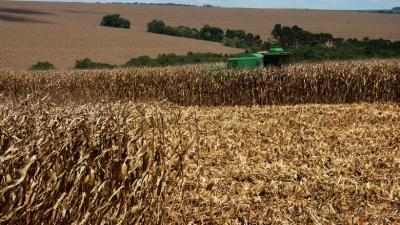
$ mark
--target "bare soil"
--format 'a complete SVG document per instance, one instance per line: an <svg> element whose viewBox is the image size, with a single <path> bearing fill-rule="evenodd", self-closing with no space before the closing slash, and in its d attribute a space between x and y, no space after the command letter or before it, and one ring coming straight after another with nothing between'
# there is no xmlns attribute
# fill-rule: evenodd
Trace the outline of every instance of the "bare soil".
<svg viewBox="0 0 400 225"><path fill-rule="evenodd" d="M351 38L361 38L366 37L400 40L400 15L379 14L336 11L298 10L207 8L162 6L149 6L126 4L98 4L23 2L0 1L0 68L25 69L38 61L48 61L54 64L58 68L64 69L72 67L76 59L87 57L97 61L120 64L124 63L133 57L146 54L153 57L163 53L185 54L190 51L197 52L236 53L242 50L224 47L220 44L197 40L159 35L146 32L146 24L153 19L163 19L167 24L199 27L208 24L226 28L245 29L246 31L261 35L264 39L268 39L273 26L278 23L285 25L297 25L313 32L329 32L338 37ZM103 15L117 13L130 20L133 25L130 30L104 27L98 26Z"/></svg>

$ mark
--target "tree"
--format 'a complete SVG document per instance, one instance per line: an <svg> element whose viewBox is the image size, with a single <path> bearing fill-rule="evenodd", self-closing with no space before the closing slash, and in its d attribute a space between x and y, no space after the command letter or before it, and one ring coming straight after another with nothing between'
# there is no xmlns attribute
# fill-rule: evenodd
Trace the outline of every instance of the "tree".
<svg viewBox="0 0 400 225"><path fill-rule="evenodd" d="M151 21L151 22L147 24L147 29L148 27L147 31L149 32L162 34L165 33L165 27L166 27L164 22L161 20L155 20Z"/></svg>
<svg viewBox="0 0 400 225"><path fill-rule="evenodd" d="M286 46L309 45L307 46L323 45L329 42L334 42L336 41L332 34L324 33L314 34L308 31L303 30L303 29L296 25L290 27L284 26L283 28L281 24L276 24L271 34L281 45Z"/></svg>
<svg viewBox="0 0 400 225"><path fill-rule="evenodd" d="M223 40L224 36L224 31L221 29L217 27L212 27L208 25L205 25L200 31L200 38L204 40L207 40L216 42L220 42Z"/></svg>
<svg viewBox="0 0 400 225"><path fill-rule="evenodd" d="M238 38L239 39L244 39L246 35L246 32L243 30L232 30L228 29L226 32L225 36L230 39Z"/></svg>
<svg viewBox="0 0 400 225"><path fill-rule="evenodd" d="M280 24L276 24L274 28L271 33L272 36L277 40L279 40L281 35L282 29L282 25Z"/></svg>
<svg viewBox="0 0 400 225"><path fill-rule="evenodd" d="M120 28L125 28L129 29L130 27L130 21L119 16L121 15L117 14L111 14L113 15L108 15L104 16L102 20L100 25L103 26L113 27Z"/></svg>

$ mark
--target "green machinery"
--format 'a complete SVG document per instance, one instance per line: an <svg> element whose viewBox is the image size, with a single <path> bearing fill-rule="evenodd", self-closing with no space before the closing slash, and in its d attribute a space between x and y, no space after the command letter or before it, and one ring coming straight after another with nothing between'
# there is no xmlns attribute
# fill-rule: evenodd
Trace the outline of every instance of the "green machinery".
<svg viewBox="0 0 400 225"><path fill-rule="evenodd" d="M237 58L229 58L228 61L227 67L230 69L241 69L248 68L248 69L260 67L264 67L264 57L262 54L256 53L252 53L254 54L249 54L243 55Z"/></svg>
<svg viewBox="0 0 400 225"><path fill-rule="evenodd" d="M287 62L291 54L290 52L285 51L281 48L272 48L267 51L264 51L256 53L243 55L239 57L235 58L229 58L228 61L228 66L227 64L228 69L252 69L260 67L264 67L273 65L274 66L280 67Z"/></svg>

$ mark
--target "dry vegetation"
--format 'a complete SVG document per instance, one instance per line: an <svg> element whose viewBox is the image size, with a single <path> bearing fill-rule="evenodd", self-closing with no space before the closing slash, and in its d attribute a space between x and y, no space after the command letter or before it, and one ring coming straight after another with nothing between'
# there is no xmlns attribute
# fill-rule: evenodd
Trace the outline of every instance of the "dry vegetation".
<svg viewBox="0 0 400 225"><path fill-rule="evenodd" d="M364 220L370 224L391 224L400 223L400 148L400 106L391 104L326 105L253 107L179 108L166 105L161 106L125 104L79 105L53 106L41 103L3 104L0 110L0 175L0 223L7 224L71 223L76 224L128 224L136 222L140 224L227 224L264 224L268 223L315 224L362 224Z"/></svg>
<svg viewBox="0 0 400 225"><path fill-rule="evenodd" d="M195 133L191 131L193 119L181 120L178 113L171 110L170 114L161 113L159 108L155 107L115 105L70 106L66 108L44 106L40 104L3 105L0 112L0 149L1 159L0 224L61 224L100 224L105 221L111 224L124 223L157 224L170 218L171 210L167 208L178 204L179 194L176 190L182 183L182 167L181 160L193 143Z"/></svg>
<svg viewBox="0 0 400 225"><path fill-rule="evenodd" d="M99 71L85 71L40 73L5 71L0 72L0 224L396 224L400 223L400 150L399 61L362 61L356 62L313 65L295 65L281 71L269 70L271 78L258 76L250 82L249 77L223 80L207 79L197 67ZM247 91L250 86L255 94L266 88L273 88L260 104L285 103L291 106L220 106L226 104L248 105L256 98ZM299 102L348 102L353 104L322 104L292 105ZM215 90L228 92L223 102ZM220 105L216 107L183 106L179 105ZM267 72L258 71L241 72L256 75ZM231 101L237 96L243 103ZM169 89L161 90L165 85L173 85ZM281 89L270 86L279 84ZM367 101L374 103L353 103Z"/></svg>
<svg viewBox="0 0 400 225"><path fill-rule="evenodd" d="M5 71L0 74L0 89L4 95L16 99L24 98L28 95L38 98L48 98L56 102L75 101L87 102L108 101L134 101L138 102L151 101L162 101L166 100L181 105L219 106L224 105L259 105L282 104L325 103L382 102L400 102L400 64L399 60L343 62L308 65L294 65L279 69L274 68L255 70L228 71L224 70L216 71L209 71L203 66L193 66L162 68L145 68L129 70L110 70L88 71L58 72L44 72L40 73Z"/></svg>
<svg viewBox="0 0 400 225"><path fill-rule="evenodd" d="M191 8L152 6L138 6L122 4L95 4L22 2L0 1L0 34L1 38L0 47L0 68L12 68L25 69L39 61L49 61L61 69L71 68L76 60L88 57L96 61L118 64L126 63L130 58L145 54L152 56L162 53L170 53L185 54L190 51L199 52L237 53L241 50L224 47L220 44L154 34L146 33L146 24L154 19L161 19L171 25L184 25L192 27L201 27L205 24L210 24L226 29L244 29L249 32L261 35L265 40L269 37L274 25L278 23L291 26L296 24L303 28L312 32L325 32L332 33L335 37L354 38L381 38L395 40L400 40L400 15L396 15L331 11L300 10L248 9L225 9ZM132 22L132 30L118 30L99 26L102 16L112 13L118 13Z"/></svg>

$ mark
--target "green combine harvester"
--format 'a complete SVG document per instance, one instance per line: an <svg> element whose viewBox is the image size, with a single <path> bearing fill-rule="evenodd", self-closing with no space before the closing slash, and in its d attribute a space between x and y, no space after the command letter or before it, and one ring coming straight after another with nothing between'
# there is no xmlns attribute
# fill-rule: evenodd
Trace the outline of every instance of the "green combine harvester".
<svg viewBox="0 0 400 225"><path fill-rule="evenodd" d="M235 58L229 58L227 65L228 69L248 69L263 68L269 66L283 67L281 66L287 62L291 55L291 52L284 51L282 48L272 48L267 51L263 51L261 52L243 55L239 57Z"/></svg>

